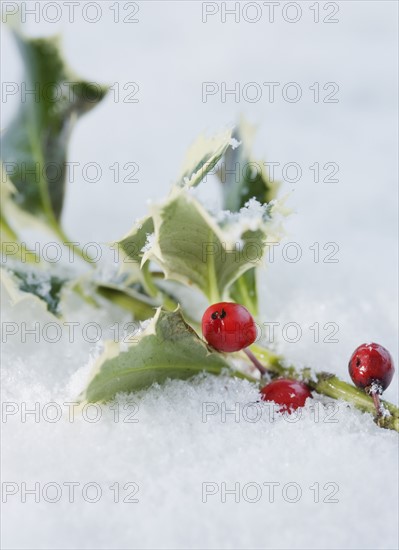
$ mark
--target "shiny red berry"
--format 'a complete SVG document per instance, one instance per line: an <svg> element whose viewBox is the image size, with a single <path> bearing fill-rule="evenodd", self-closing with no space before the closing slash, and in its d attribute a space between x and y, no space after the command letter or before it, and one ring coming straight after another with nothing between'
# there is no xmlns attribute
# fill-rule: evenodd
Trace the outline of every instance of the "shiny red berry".
<svg viewBox="0 0 399 550"><path fill-rule="evenodd" d="M278 379L271 382L261 389L261 399L265 401L272 401L279 405L281 411L294 410L305 405L307 398L313 398L309 387L304 383L296 380L284 379Z"/></svg>
<svg viewBox="0 0 399 550"><path fill-rule="evenodd" d="M374 385L380 386L382 391L388 387L392 379L394 372L394 367L393 360L387 349L377 343L361 344L353 353L349 361L349 373L355 385L360 388L365 389L371 388Z"/></svg>
<svg viewBox="0 0 399 550"><path fill-rule="evenodd" d="M208 343L218 351L229 352L239 351L249 346L255 341L257 334L256 326L253 317L245 307L236 303L226 302L221 302L212 305L204 312L202 319L202 332L205 339Z"/></svg>

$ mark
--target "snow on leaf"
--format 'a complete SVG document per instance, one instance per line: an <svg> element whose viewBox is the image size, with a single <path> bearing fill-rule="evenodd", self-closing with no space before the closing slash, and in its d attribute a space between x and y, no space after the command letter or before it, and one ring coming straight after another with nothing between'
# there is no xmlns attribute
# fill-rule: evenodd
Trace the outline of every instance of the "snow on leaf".
<svg viewBox="0 0 399 550"><path fill-rule="evenodd" d="M13 306L23 300L29 300L40 301L47 310L54 315L58 316L62 290L66 280L62 279L57 276L43 272L28 270L6 269L1 267L1 279L3 292Z"/></svg>
<svg viewBox="0 0 399 550"><path fill-rule="evenodd" d="M127 264L135 263L140 265L141 260L144 253L143 250L147 243L147 236L153 233L154 229L153 220L151 216L147 216L142 218L136 222L132 230L123 237L118 243L118 245Z"/></svg>
<svg viewBox="0 0 399 550"><path fill-rule="evenodd" d="M163 270L166 278L181 282L187 285L194 285L204 293L210 301L217 301L225 296L230 285L242 274L261 262L264 249L269 216L274 206L264 207L263 214L252 219L240 218L233 220L223 220L223 224L219 225L214 217L190 194L183 192L175 192L164 204L154 208L153 213L155 235L154 246L143 257L143 261L154 260Z"/></svg>
<svg viewBox="0 0 399 550"><path fill-rule="evenodd" d="M279 182L270 180L265 169L265 164L262 160L254 159L252 152L252 145L255 134L255 128L242 120L239 125L234 131L233 138L241 142L240 147L227 149L217 175L222 183L224 204L224 208L236 212L253 197L261 204L269 202L276 197L279 186Z"/></svg>
<svg viewBox="0 0 399 550"><path fill-rule="evenodd" d="M229 130L219 135L211 138L207 138L201 135L192 146L189 150L184 161L182 170L177 182L177 187L191 188L196 186L217 163L231 144L235 143L232 137L232 130ZM122 239L118 241L118 245L125 259L128 258L131 262L140 263L144 253L150 249L152 244L152 237L154 230L153 220L151 216L146 216L136 221L134 228L126 234Z"/></svg>
<svg viewBox="0 0 399 550"><path fill-rule="evenodd" d="M279 186L279 182L270 180L266 172L264 161L253 159L252 150L252 145L256 130L242 119L232 137L241 142L240 147L227 149L217 175L222 183L223 197L223 207L233 212L237 212L250 201L255 201L259 204L270 203L276 196ZM255 316L258 311L256 272L252 269L239 277L233 284L230 291L231 298L246 305Z"/></svg>

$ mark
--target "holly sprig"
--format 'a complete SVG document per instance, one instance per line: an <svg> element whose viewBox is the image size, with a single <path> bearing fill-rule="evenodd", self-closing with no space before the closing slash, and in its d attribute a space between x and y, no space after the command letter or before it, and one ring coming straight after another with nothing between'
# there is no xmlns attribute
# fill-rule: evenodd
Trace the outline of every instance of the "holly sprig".
<svg viewBox="0 0 399 550"><path fill-rule="evenodd" d="M84 275L67 277L52 272L52 265L46 265L46 292L42 290L43 270L35 265L39 258L25 249L30 265L8 261L2 274L2 284L10 301L15 304L24 299L27 307L39 305L51 315L63 318L70 295L87 302L94 308L106 307L111 302L129 311L134 319L142 323L140 331L124 342L106 342L104 350L95 363L89 382L80 397L82 401L109 401L121 392L134 392L171 378L187 379L202 371L215 375L226 373L261 385L264 381L251 373L249 355L242 352L227 354L212 349L200 336L199 321L207 304L227 300L242 304L256 317L258 313L258 278L263 268L266 242L275 242L282 236L282 222L287 212L283 199L277 199L278 183L270 181L262 163L252 156L253 129L242 120L237 128L228 130L211 139L201 135L189 150L180 173L166 198L150 208L148 214L136 222L131 230L116 243L121 259L119 273L105 279L95 268ZM3 255L7 257L7 243L17 243L20 230L38 220L65 241L61 220L64 190L67 139L76 118L96 103L86 104L83 99L89 90L87 82L74 78L63 62L58 43L54 38L28 39L17 33L17 39L29 81L47 85L50 77L61 85L68 80L76 80L78 85L68 96L73 100L69 102L64 98L25 104L3 136L3 163L11 162L15 169L2 178L1 238ZM285 377L304 381L318 394L345 401L362 411L374 414L373 400L363 391L341 380L332 373L316 372L309 368L297 369L267 348L255 344L250 349L271 378ZM60 164L60 176L56 181L21 179L20 164L46 161ZM219 180L221 209L211 208L201 202L198 190L212 178ZM379 426L399 431L399 409L392 404L383 402L388 413L375 419ZM99 99L106 93L106 87L100 88Z"/></svg>

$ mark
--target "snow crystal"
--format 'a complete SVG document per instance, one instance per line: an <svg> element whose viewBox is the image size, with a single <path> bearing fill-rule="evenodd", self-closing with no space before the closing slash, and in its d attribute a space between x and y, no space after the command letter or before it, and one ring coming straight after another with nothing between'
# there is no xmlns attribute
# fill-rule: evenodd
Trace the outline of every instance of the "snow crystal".
<svg viewBox="0 0 399 550"><path fill-rule="evenodd" d="M267 212L269 205L274 204L275 201L265 204L261 204L254 196L243 205L239 212L232 212L228 210L222 210L215 213L218 223L227 225L240 224L246 228L254 230L258 228L260 223L267 217Z"/></svg>
<svg viewBox="0 0 399 550"><path fill-rule="evenodd" d="M153 233L147 233L146 236L146 241L145 245L141 248L141 252L144 253L148 252L152 247L154 243L155 238L155 234Z"/></svg>
<svg viewBox="0 0 399 550"><path fill-rule="evenodd" d="M242 143L242 141L238 140L235 138L231 138L230 143L231 146L233 150L240 146Z"/></svg>
<svg viewBox="0 0 399 550"><path fill-rule="evenodd" d="M238 243L238 248L240 247L241 237L247 231L255 231L263 226L270 217L268 212L271 206L276 201L271 201L268 203L262 204L254 197L245 203L245 205L237 212L232 212L228 210L213 210L212 214L215 218L218 224L221 226L231 242Z"/></svg>

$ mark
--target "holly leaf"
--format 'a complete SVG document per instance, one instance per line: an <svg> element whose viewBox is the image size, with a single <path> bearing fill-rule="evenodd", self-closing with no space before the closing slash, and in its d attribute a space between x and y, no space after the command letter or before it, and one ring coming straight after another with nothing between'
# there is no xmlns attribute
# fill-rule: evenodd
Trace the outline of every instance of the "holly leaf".
<svg viewBox="0 0 399 550"><path fill-rule="evenodd" d="M124 263L128 265L136 263L139 268L144 252L143 250L147 242L148 237L153 233L154 229L153 220L151 216L146 216L136 222L132 230L117 243L122 255L122 264Z"/></svg>
<svg viewBox="0 0 399 550"><path fill-rule="evenodd" d="M81 80L67 67L61 55L58 37L28 39L15 30L14 35L23 60L25 73L20 93L24 94L23 89L35 91L23 95L18 113L5 132L1 140L2 150L2 160L5 170L15 189L14 199L19 208L50 226L53 230L57 230L64 200L67 145L72 128L79 117L93 108L105 96L106 88Z"/></svg>
<svg viewBox="0 0 399 550"><path fill-rule="evenodd" d="M187 152L181 173L172 189L172 195L175 189L187 189L196 187L217 164L232 143L232 130L228 130L210 139L202 135L198 138ZM141 280L149 294L154 297L159 293L154 284L148 262L142 261L144 255L152 246L151 240L154 230L154 223L152 215L139 219L131 231L117 242L121 255L121 273L129 272L137 280ZM136 268L140 267L141 272Z"/></svg>
<svg viewBox="0 0 399 550"><path fill-rule="evenodd" d="M6 212L6 206L12 199L12 195L16 192L14 187L4 172L3 167L1 167L0 176L1 174L0 191L0 219L2 235L2 242L3 240L3 235L7 238L11 239L15 239L16 235L14 231L9 223L7 219Z"/></svg>
<svg viewBox="0 0 399 550"><path fill-rule="evenodd" d="M121 274L130 273L130 281L141 281L145 288L146 292L153 297L157 296L158 292L153 283L151 274L148 263L142 263L142 259L146 249L150 247L148 241L152 236L154 229L153 220L151 216L146 216L136 222L132 230L117 243L118 248L121 253L120 264L120 270Z"/></svg>
<svg viewBox="0 0 399 550"><path fill-rule="evenodd" d="M224 154L231 143L232 130L229 130L219 135L211 138L207 138L202 135L197 139L187 153L181 173L175 185L178 188L188 188L197 186L208 173L213 169ZM140 264L145 251L146 245L151 246L148 242L149 238L154 232L154 224L152 216L147 216L138 220L132 230L117 243L122 254L122 264L127 264L126 269L131 269L133 263Z"/></svg>
<svg viewBox="0 0 399 550"><path fill-rule="evenodd" d="M226 152L217 175L222 183L223 197L223 208L237 213L250 199L254 198L261 204L268 203L276 197L280 182L270 180L266 171L264 162L253 158L252 153L252 146L255 134L255 129L243 120L233 133L233 138L240 142L240 146L234 149L230 148ZM234 282L230 290L230 297L235 301L245 305L255 317L258 312L258 303L256 277L256 270L252 269L247 271Z"/></svg>
<svg viewBox="0 0 399 550"><path fill-rule="evenodd" d="M80 397L82 401L92 402L112 400L118 392L132 392L146 388L155 383L161 383L170 378L187 379L203 371L219 375L223 369L229 366L223 355L210 349L198 336L192 328L186 323L179 310L172 312L167 312L159 308L154 317L135 342L130 343L125 351L121 351L119 343L107 342L103 353L98 359L93 368L93 372L87 387Z"/></svg>
<svg viewBox="0 0 399 550"><path fill-rule="evenodd" d="M67 280L61 278L55 275L51 275L44 271L38 271L17 269L1 268L1 275L3 286L9 299L13 305L23 300L27 300L32 298L32 296L41 301L48 311L54 315L59 315L59 305L63 288Z"/></svg>
<svg viewBox="0 0 399 550"><path fill-rule="evenodd" d="M1 252L3 258L15 259L16 257L23 261L39 263L40 259L35 252L28 249L25 243L20 243L15 229L16 225L23 225L23 219L25 215L22 210L18 208L13 199L16 191L10 180L7 177L1 164L0 175L1 175L0 192L0 230Z"/></svg>
<svg viewBox="0 0 399 550"><path fill-rule="evenodd" d="M250 203L234 216L226 212L226 219L216 220L191 194L184 192L177 192L161 206L154 208L153 215L155 236L152 247L143 257L142 261L154 260L162 269L166 279L171 279L187 285L196 285L213 303L226 297L230 285L242 274L261 262L265 245L266 235L274 205L260 205L254 201Z"/></svg>
<svg viewBox="0 0 399 550"><path fill-rule="evenodd" d="M187 152L181 173L177 181L177 187L184 188L192 188L197 186L204 178L217 164L232 143L232 131L231 129L210 138L200 135Z"/></svg>
<svg viewBox="0 0 399 550"><path fill-rule="evenodd" d="M252 197L262 204L275 200L279 186L279 182L270 180L266 171L265 162L253 158L252 151L252 146L255 134L255 128L242 120L239 126L235 129L232 137L240 143L239 147L227 149L217 174L222 184L223 196L223 208L237 213Z"/></svg>

